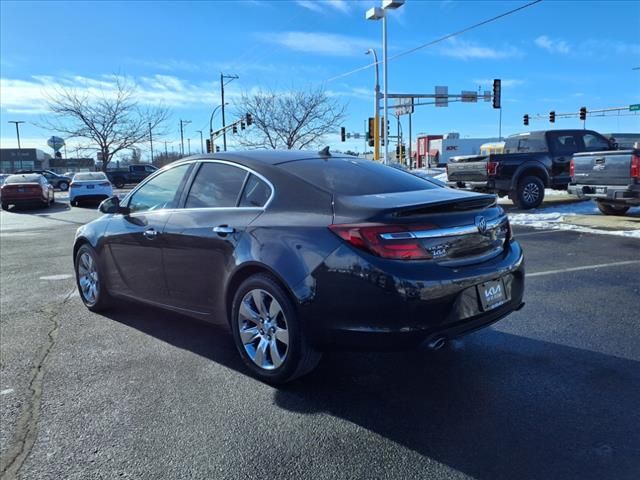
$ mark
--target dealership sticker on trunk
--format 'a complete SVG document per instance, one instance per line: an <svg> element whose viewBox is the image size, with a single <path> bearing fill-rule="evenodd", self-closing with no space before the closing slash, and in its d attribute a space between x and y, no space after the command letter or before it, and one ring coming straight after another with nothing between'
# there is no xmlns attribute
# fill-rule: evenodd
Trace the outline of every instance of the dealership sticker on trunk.
<svg viewBox="0 0 640 480"><path fill-rule="evenodd" d="M508 301L504 286L502 279L499 279L494 281L486 282L477 286L478 294L479 295L483 311L487 311L498 307Z"/></svg>

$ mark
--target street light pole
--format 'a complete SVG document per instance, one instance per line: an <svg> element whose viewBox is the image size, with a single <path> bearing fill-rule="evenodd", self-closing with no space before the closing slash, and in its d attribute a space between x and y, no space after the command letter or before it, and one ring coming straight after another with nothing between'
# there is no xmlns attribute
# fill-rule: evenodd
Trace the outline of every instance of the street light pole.
<svg viewBox="0 0 640 480"><path fill-rule="evenodd" d="M186 139L188 140L188 155L191 155L191 149L190 142L190 138Z"/></svg>
<svg viewBox="0 0 640 480"><path fill-rule="evenodd" d="M367 50L366 54L373 54L375 65L375 83L374 90L375 94L374 103L374 130L372 133L374 141L374 160L380 160L380 140L379 136L380 122L380 118L379 114L380 110L379 104L380 98L379 69L378 58L375 49L371 48Z"/></svg>
<svg viewBox="0 0 640 480"><path fill-rule="evenodd" d="M369 20L382 20L383 65L383 85L384 97L383 108L384 112L383 116L385 125L382 125L383 130L385 150L384 157L384 163L389 164L388 145L388 134L386 124L388 121L388 67L387 44L387 20L388 10L392 9L396 9L404 5L405 0L382 0L382 8L375 7L368 10L364 17Z"/></svg>
<svg viewBox="0 0 640 480"><path fill-rule="evenodd" d="M18 145L18 150L21 150L20 136L19 129L19 124L26 123L23 121L8 121L8 123L14 123L16 128L17 141Z"/></svg>
<svg viewBox="0 0 640 480"><path fill-rule="evenodd" d="M151 163L153 163L154 157L153 149L153 145L152 130L151 123L149 123L149 134L150 140L151 158Z"/></svg>
<svg viewBox="0 0 640 480"><path fill-rule="evenodd" d="M223 140L223 152L227 150L225 122L225 104L224 93L225 79L228 79L230 81L226 83L228 83L235 79L240 78L236 75L225 75L221 72L220 77L221 96L222 116Z"/></svg>
<svg viewBox="0 0 640 480"><path fill-rule="evenodd" d="M181 144L181 155L185 156L184 155L184 126L192 122L188 120L184 120L180 119L180 124Z"/></svg>
<svg viewBox="0 0 640 480"><path fill-rule="evenodd" d="M201 145L201 154L205 153L204 152L203 134L203 131L201 130L196 130L196 132L200 133Z"/></svg>

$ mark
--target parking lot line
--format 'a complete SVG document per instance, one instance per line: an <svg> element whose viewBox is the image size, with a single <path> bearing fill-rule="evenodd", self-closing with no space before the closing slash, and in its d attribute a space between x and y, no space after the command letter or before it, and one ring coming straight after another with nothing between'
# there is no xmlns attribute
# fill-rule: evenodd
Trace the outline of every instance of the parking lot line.
<svg viewBox="0 0 640 480"><path fill-rule="evenodd" d="M629 260L631 261L612 262L612 263L572 267L561 269L530 273L526 274L527 278L563 273L594 269L611 267L627 265L636 264L640 264L640 260Z"/></svg>

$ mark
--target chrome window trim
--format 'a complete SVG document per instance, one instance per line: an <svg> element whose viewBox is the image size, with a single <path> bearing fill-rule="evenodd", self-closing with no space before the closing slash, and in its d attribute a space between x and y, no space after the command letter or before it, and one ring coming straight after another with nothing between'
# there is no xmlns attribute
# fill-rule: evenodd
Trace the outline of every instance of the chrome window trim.
<svg viewBox="0 0 640 480"><path fill-rule="evenodd" d="M437 238L475 234L479 233L478 227L475 225L463 225L465 226L452 227L439 229L415 231L391 233L380 234L380 237L385 240L396 240L414 238L418 239ZM502 216L487 222L486 232L496 229L503 223L507 221L507 216Z"/></svg>
<svg viewBox="0 0 640 480"><path fill-rule="evenodd" d="M161 209L150 211L138 212L142 214L149 212L190 211L219 210L264 210L269 206L275 195L275 187L268 179L261 174L243 165L225 160L209 159L194 159L174 164L167 168L161 168L149 176L122 199L122 204L128 203L133 195L148 182L161 173L180 166L188 164L219 163L228 165L242 169L249 173L254 175L263 181L269 186L271 193L268 199L262 207L213 207L191 208L181 208ZM189 187L193 185L194 179ZM136 215L133 212L131 216Z"/></svg>

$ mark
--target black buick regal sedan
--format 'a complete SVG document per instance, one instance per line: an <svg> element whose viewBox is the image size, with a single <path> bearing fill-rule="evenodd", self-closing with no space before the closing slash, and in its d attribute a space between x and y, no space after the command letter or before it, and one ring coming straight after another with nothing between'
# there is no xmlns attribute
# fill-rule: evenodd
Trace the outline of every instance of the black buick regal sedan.
<svg viewBox="0 0 640 480"><path fill-rule="evenodd" d="M323 350L339 348L404 348L424 345L437 349L448 340L489 325L523 306L524 268L522 249L512 236L508 218L494 196L449 189L412 174L371 161L325 152L314 153L299 151L255 151L196 156L160 169L121 200L114 196L99 205L104 216L78 229L73 250L77 283L82 300L90 310L99 311L113 305L113 297L125 297L214 322L228 322L241 357L254 375L267 382L282 383L303 375L315 367Z"/></svg>

